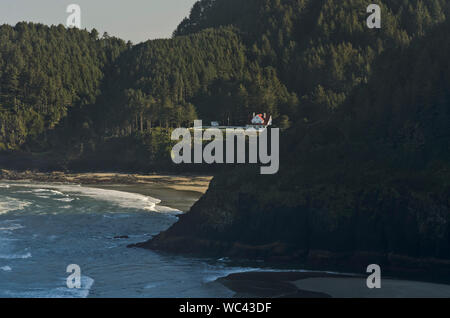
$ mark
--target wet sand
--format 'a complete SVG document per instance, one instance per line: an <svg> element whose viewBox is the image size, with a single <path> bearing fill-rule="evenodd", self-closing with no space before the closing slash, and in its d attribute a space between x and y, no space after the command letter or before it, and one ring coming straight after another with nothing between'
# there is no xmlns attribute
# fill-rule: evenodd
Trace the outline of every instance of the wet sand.
<svg viewBox="0 0 450 318"><path fill-rule="evenodd" d="M203 194L204 193L198 191L175 189L169 185L162 182L158 183L124 184L102 184L104 185L94 184L90 185L86 183L86 186L97 188L121 191L140 194L156 198L162 201L160 205L174 208L183 212L188 212L194 203L198 201Z"/></svg>
<svg viewBox="0 0 450 318"><path fill-rule="evenodd" d="M219 278L217 281L221 283L235 293L234 297L239 298L328 298L331 296L322 292L315 292L306 290L302 290L296 287L292 282L298 280L310 277L327 277L328 274L317 273L289 272L245 272L243 273L235 273L223 278Z"/></svg>
<svg viewBox="0 0 450 318"><path fill-rule="evenodd" d="M450 298L450 285L437 284L433 283L388 279L381 279L381 289L369 289L366 284L366 278L357 277L349 278L321 278L310 278L294 281L293 284L298 288L302 290L316 291L320 291L330 295L331 297L340 298Z"/></svg>
<svg viewBox="0 0 450 318"><path fill-rule="evenodd" d="M228 288L235 292L235 297L242 298L333 298L450 298L450 285L385 278L381 278L381 289L368 289L365 276L338 274L315 272L248 272L233 274L217 280Z"/></svg>

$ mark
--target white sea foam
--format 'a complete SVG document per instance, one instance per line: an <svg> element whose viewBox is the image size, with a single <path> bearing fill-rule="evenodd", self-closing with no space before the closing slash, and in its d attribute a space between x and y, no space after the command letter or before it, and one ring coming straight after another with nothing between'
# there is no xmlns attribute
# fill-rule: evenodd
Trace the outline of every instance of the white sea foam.
<svg viewBox="0 0 450 318"><path fill-rule="evenodd" d="M44 193L58 195L65 195L62 192L51 189L47 189L37 188L39 189L35 189L31 192L40 193Z"/></svg>
<svg viewBox="0 0 450 318"><path fill-rule="evenodd" d="M64 198L59 198L55 199L56 201L67 202L71 202L75 200L74 198L66 197Z"/></svg>
<svg viewBox="0 0 450 318"><path fill-rule="evenodd" d="M30 258L32 257L31 253L27 253L25 254L0 254L0 259L25 259Z"/></svg>
<svg viewBox="0 0 450 318"><path fill-rule="evenodd" d="M50 199L50 196L44 195L35 195L38 197L44 199Z"/></svg>
<svg viewBox="0 0 450 318"><path fill-rule="evenodd" d="M109 219L119 219L128 218L132 216L130 214L126 214L120 213L121 214L115 213L117 214L107 214L103 215L104 218Z"/></svg>
<svg viewBox="0 0 450 318"><path fill-rule="evenodd" d="M54 197L56 196L60 197L65 195L62 192L51 189L39 188L31 191L37 196L37 197L45 199L49 199ZM55 200L59 200L66 199L68 198L55 198Z"/></svg>
<svg viewBox="0 0 450 318"><path fill-rule="evenodd" d="M1 222L0 223L0 231L13 231L15 230L24 228L25 227L20 224L16 223L13 223L19 221L17 220L5 220Z"/></svg>
<svg viewBox="0 0 450 318"><path fill-rule="evenodd" d="M146 289L151 289L156 288L164 284L161 282L154 282L156 283L151 283L146 285L146 286L143 287Z"/></svg>
<svg viewBox="0 0 450 318"><path fill-rule="evenodd" d="M238 273L251 272L259 271L262 269L258 268L240 267L224 268L219 268L209 268L204 272L207 274L202 281L206 283L216 281L218 278L225 277L232 274Z"/></svg>
<svg viewBox="0 0 450 318"><path fill-rule="evenodd" d="M9 266L2 266L4 267L0 267L0 270L7 272L12 271L12 268Z"/></svg>
<svg viewBox="0 0 450 318"><path fill-rule="evenodd" d="M54 288L33 290L20 292L16 292L6 291L5 294L10 297L19 298L87 298L94 283L94 279L87 276L81 276L81 289L70 289L66 287L60 287ZM61 280L61 285L66 285L66 279Z"/></svg>
<svg viewBox="0 0 450 318"><path fill-rule="evenodd" d="M90 277L86 276L81 276L81 288L79 289L73 288L75 289L70 289L66 287L61 287L49 290L40 295L36 295L37 297L42 298L87 298L94 283L94 279ZM64 278L64 284L67 282ZM36 296L31 296L34 297Z"/></svg>
<svg viewBox="0 0 450 318"><path fill-rule="evenodd" d="M89 197L98 200L107 201L123 208L128 208L139 209L156 212L174 214L178 214L183 213L176 209L158 205L161 201L159 199L139 194L114 190L86 187L78 185L50 184L28 184L24 183L22 184L11 184L11 186L34 188L34 192L42 194L45 192L60 196L70 194L75 194L82 196Z"/></svg>
<svg viewBox="0 0 450 318"><path fill-rule="evenodd" d="M0 215L5 214L12 211L17 211L22 210L32 204L30 203L32 202L25 201L10 197L4 196L0 196Z"/></svg>

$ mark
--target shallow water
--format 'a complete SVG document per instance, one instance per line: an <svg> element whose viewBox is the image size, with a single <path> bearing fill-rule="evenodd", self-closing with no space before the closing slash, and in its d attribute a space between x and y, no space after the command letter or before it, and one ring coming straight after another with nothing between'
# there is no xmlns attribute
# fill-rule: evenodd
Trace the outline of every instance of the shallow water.
<svg viewBox="0 0 450 318"><path fill-rule="evenodd" d="M161 231L166 229L175 222L180 211L159 205L158 199L142 195L106 189L100 189L70 185L0 182L0 297L231 297L233 293L213 280L231 273L254 269L228 266L224 262L165 255L142 249L128 249L126 245L147 240ZM66 269L69 264L76 264L81 267L81 289L68 289L66 283L67 276ZM129 239L115 239L114 236L129 236Z"/></svg>

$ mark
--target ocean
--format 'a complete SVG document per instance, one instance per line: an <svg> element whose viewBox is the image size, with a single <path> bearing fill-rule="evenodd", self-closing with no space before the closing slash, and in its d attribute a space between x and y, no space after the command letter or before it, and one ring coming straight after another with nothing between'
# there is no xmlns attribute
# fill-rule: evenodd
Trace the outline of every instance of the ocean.
<svg viewBox="0 0 450 318"><path fill-rule="evenodd" d="M130 244L146 241L175 223L180 210L162 205L158 198L128 192L75 185L16 182L0 182L0 297L148 297L232 297L233 293L215 280L231 273L256 270L252 268L235 267L221 260L199 259L163 254L136 248L126 248ZM70 274L65 271L70 264L77 264L81 270L81 288L68 289L66 281Z"/></svg>

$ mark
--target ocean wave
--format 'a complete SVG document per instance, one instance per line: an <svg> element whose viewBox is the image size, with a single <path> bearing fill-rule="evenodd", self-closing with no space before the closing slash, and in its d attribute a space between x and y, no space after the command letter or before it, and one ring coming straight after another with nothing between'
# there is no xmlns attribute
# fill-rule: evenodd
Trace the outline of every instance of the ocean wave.
<svg viewBox="0 0 450 318"><path fill-rule="evenodd" d="M0 254L0 259L24 259L31 258L32 256L32 254L28 252L29 253L23 254L8 254L2 255L4 254Z"/></svg>
<svg viewBox="0 0 450 318"><path fill-rule="evenodd" d="M44 289L32 290L29 291L17 292L6 291L3 293L10 297L17 298L80 298L87 298L94 283L94 279L90 277L86 276L81 276L81 289L70 289L66 287L61 287ZM64 278L64 282L61 283L65 285L66 280Z"/></svg>
<svg viewBox="0 0 450 318"><path fill-rule="evenodd" d="M19 194L29 194L34 192L31 190L18 190L20 191L15 191L12 193Z"/></svg>
<svg viewBox="0 0 450 318"><path fill-rule="evenodd" d="M213 282L222 277L225 277L229 275L237 273L252 272L260 271L261 269L260 268L240 267L235 267L229 268L223 267L215 268L211 268L207 267L209 268L204 271L206 275L204 276L203 281L205 283Z"/></svg>
<svg viewBox="0 0 450 318"><path fill-rule="evenodd" d="M21 220L17 219L10 219L8 220L4 220L0 221L0 231L13 231L15 230L24 228L24 226L18 223Z"/></svg>
<svg viewBox="0 0 450 318"><path fill-rule="evenodd" d="M31 202L25 201L10 197L4 196L0 196L0 215L5 214L12 211L17 211L22 210L31 205Z"/></svg>
<svg viewBox="0 0 450 318"><path fill-rule="evenodd" d="M4 267L0 267L0 270L7 272L12 271L12 268L9 266L2 266Z"/></svg>
<svg viewBox="0 0 450 318"><path fill-rule="evenodd" d="M44 193L56 195L65 195L61 192L56 190L51 189L40 188L32 190L32 192L37 193Z"/></svg>
<svg viewBox="0 0 450 318"><path fill-rule="evenodd" d="M144 289L151 289L159 287L163 285L165 283L159 282L154 282L156 283L151 283L144 286Z"/></svg>
<svg viewBox="0 0 450 318"><path fill-rule="evenodd" d="M181 211L173 208L158 205L161 201L159 199L139 194L114 190L96 188L86 187L80 185L38 184L14 184L14 186L30 188L34 188L34 192L41 195L45 192L57 195L68 197L68 194L76 194L80 196L88 197L97 200L105 201L124 208L129 208L169 214L178 214L182 213Z"/></svg>
<svg viewBox="0 0 450 318"><path fill-rule="evenodd" d="M50 196L44 195L37 195L35 196L43 199L50 199Z"/></svg>
<svg viewBox="0 0 450 318"><path fill-rule="evenodd" d="M57 201L64 202L71 202L75 200L74 198L66 197L64 198L58 198L54 199Z"/></svg>
<svg viewBox="0 0 450 318"><path fill-rule="evenodd" d="M103 215L103 218L110 219L119 219L128 218L132 216L128 214L119 213L121 214L107 214Z"/></svg>

